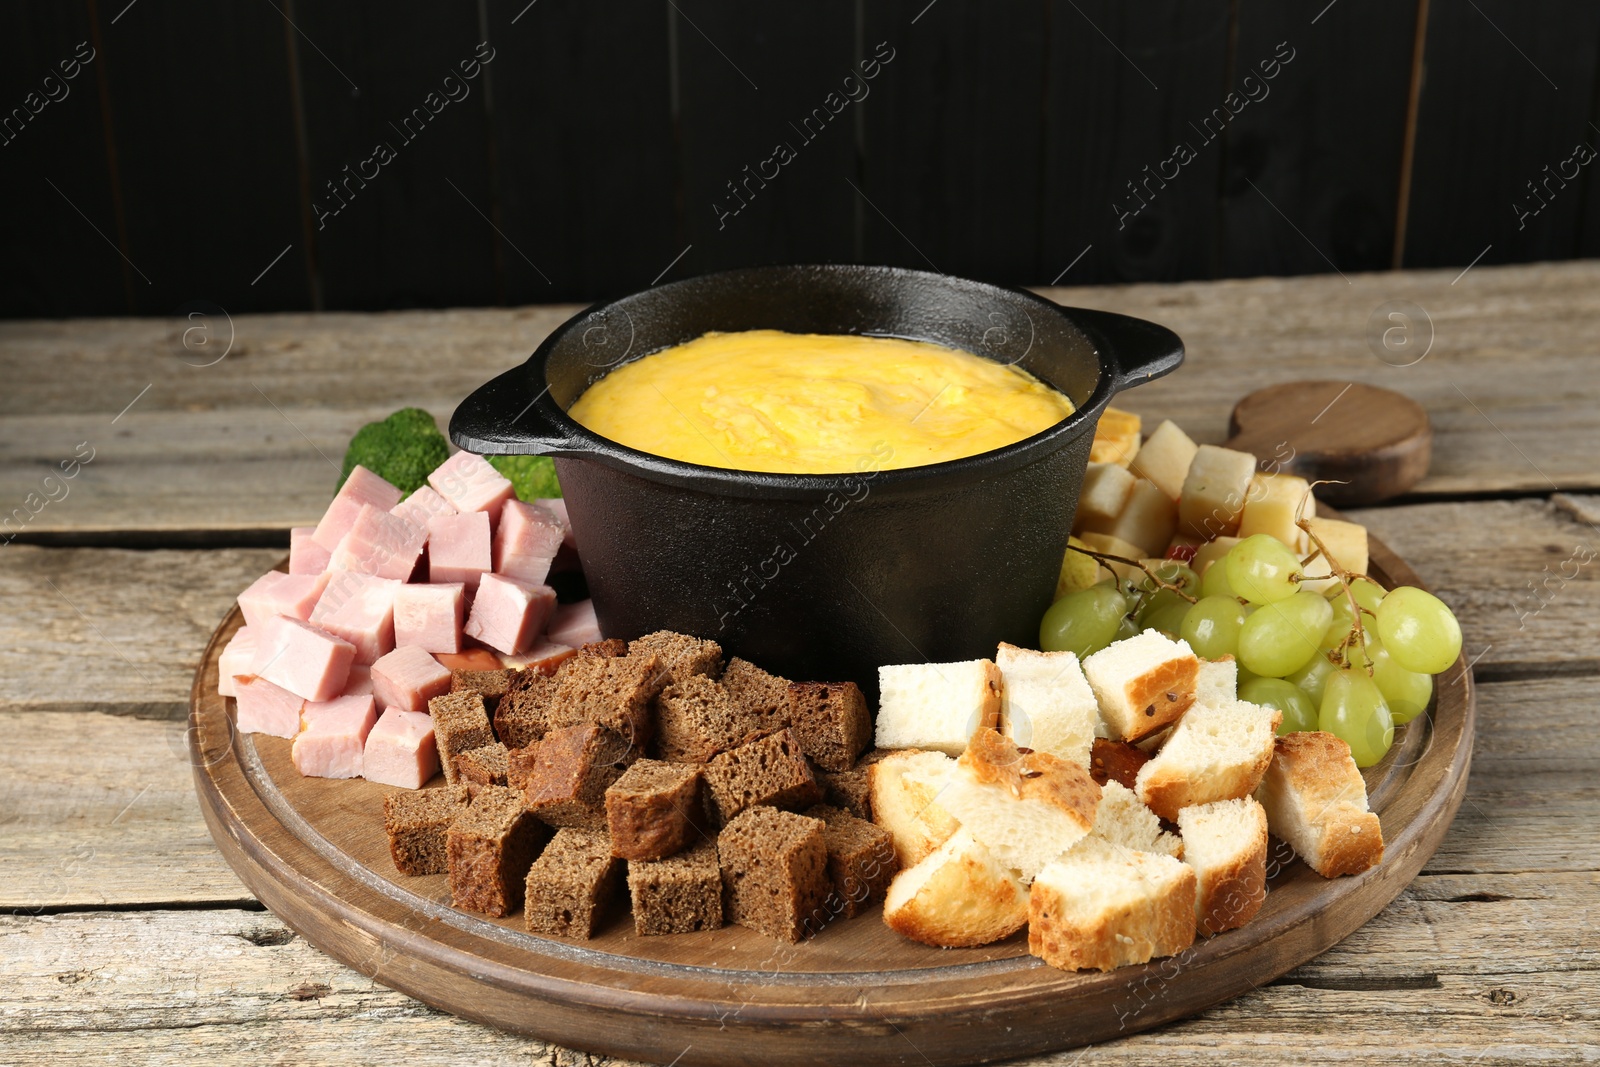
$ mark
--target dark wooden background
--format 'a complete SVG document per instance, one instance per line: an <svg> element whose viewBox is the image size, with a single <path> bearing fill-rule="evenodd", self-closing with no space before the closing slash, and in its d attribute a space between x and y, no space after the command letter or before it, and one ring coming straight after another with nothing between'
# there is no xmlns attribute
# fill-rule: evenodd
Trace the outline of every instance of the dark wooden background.
<svg viewBox="0 0 1600 1067"><path fill-rule="evenodd" d="M720 0L479 0L475 3L282 0L14 0L0 10L0 315L167 315L200 303L232 311L378 309L587 300L635 290L659 279L767 261L882 261L1022 284L1188 279L1557 259L1600 253L1600 199L1578 146L1600 146L1597 106L1600 4L1583 0L865 0L753 5ZM409 141L397 129L484 41L494 57ZM796 128L886 42L894 57L809 141ZM1196 155L1125 225L1114 207L1183 140ZM796 155L739 213L719 220L716 204L783 141ZM1244 81L1264 59L1293 54L1212 141L1196 130ZM334 216L328 187L382 142L396 153ZM61 63L93 51L74 79L63 80Z"/></svg>

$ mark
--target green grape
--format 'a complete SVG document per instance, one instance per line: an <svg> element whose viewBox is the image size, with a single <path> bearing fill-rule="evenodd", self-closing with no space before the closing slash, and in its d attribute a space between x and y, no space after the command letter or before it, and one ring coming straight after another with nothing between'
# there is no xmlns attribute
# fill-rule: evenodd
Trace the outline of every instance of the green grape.
<svg viewBox="0 0 1600 1067"><path fill-rule="evenodd" d="M1175 602L1146 615L1141 624L1143 630L1156 630L1174 638L1180 637L1183 624L1192 606L1180 598Z"/></svg>
<svg viewBox="0 0 1600 1067"><path fill-rule="evenodd" d="M1352 628L1356 612L1351 606L1349 598L1342 593L1336 598L1328 599L1333 611L1332 619L1322 636L1319 646L1323 651L1329 651L1340 646Z"/></svg>
<svg viewBox="0 0 1600 1067"><path fill-rule="evenodd" d="M1072 651L1082 658L1107 646L1117 639L1127 608L1126 600L1111 583L1103 583L1071 594L1056 601L1045 614L1040 625L1040 648L1044 651Z"/></svg>
<svg viewBox="0 0 1600 1067"><path fill-rule="evenodd" d="M1241 664L1236 663L1237 679L1237 688L1241 688L1262 677L1247 669Z"/></svg>
<svg viewBox="0 0 1600 1067"><path fill-rule="evenodd" d="M1318 728L1339 737L1348 744L1358 767L1370 767L1379 762L1392 744L1393 724L1390 710L1376 684L1360 670L1343 669L1335 672L1327 681L1318 716Z"/></svg>
<svg viewBox="0 0 1600 1067"><path fill-rule="evenodd" d="M1204 597L1220 596L1237 597L1228 579L1228 570L1225 564L1225 557L1214 561L1206 570L1202 577L1200 593Z"/></svg>
<svg viewBox="0 0 1600 1067"><path fill-rule="evenodd" d="M1307 695L1314 705L1319 707L1327 680L1336 669L1332 662L1323 654L1315 654L1305 666L1287 676L1287 680L1293 683Z"/></svg>
<svg viewBox="0 0 1600 1067"><path fill-rule="evenodd" d="M1379 637L1399 667L1415 673L1431 675L1446 671L1460 654L1462 639L1459 624L1447 606L1432 594L1414 587L1400 587L1388 593L1377 610L1377 628Z"/></svg>
<svg viewBox="0 0 1600 1067"><path fill-rule="evenodd" d="M1186 592L1193 593L1201 584L1199 576L1187 565L1179 560L1163 560L1151 567L1152 573L1168 586L1176 586ZM1147 574L1141 584L1145 590L1157 590L1158 584Z"/></svg>
<svg viewBox="0 0 1600 1067"><path fill-rule="evenodd" d="M1114 641L1119 641L1136 636L1141 632L1141 627L1132 615L1125 614L1120 623Z"/></svg>
<svg viewBox="0 0 1600 1067"><path fill-rule="evenodd" d="M1168 589L1157 589L1153 591L1147 589L1142 591L1142 596L1135 613L1135 618L1143 627L1152 615L1176 605L1188 606L1188 602L1176 592Z"/></svg>
<svg viewBox="0 0 1600 1067"><path fill-rule="evenodd" d="M1297 686L1283 679L1269 678L1257 678L1239 690L1240 699L1253 704L1275 708L1282 712L1282 720L1277 731L1278 735L1301 731L1315 731L1318 727L1318 710L1316 704Z"/></svg>
<svg viewBox="0 0 1600 1067"><path fill-rule="evenodd" d="M1430 675L1409 671L1399 665L1378 638L1369 638L1366 656L1372 666L1372 679L1390 707L1392 720L1398 726L1413 720L1426 709L1433 693L1433 681Z"/></svg>
<svg viewBox="0 0 1600 1067"><path fill-rule="evenodd" d="M1295 594L1287 599L1267 604L1246 618L1239 635L1239 661L1257 676L1281 678L1302 668L1318 651L1318 642L1332 615L1332 607L1323 597L1309 591Z"/></svg>
<svg viewBox="0 0 1600 1067"><path fill-rule="evenodd" d="M1246 618L1243 606L1232 596L1219 595L1204 597L1189 609L1183 621L1179 635L1199 657L1215 660L1227 655L1237 655L1239 632Z"/></svg>
<svg viewBox="0 0 1600 1067"><path fill-rule="evenodd" d="M1358 576L1349 584L1357 604L1367 612L1375 614L1386 594L1382 586L1373 579L1363 576Z"/></svg>
<svg viewBox="0 0 1600 1067"><path fill-rule="evenodd" d="M1300 561L1289 548L1272 536L1264 534L1254 534L1231 548L1222 563L1226 565L1228 582L1236 593L1252 603L1268 604L1294 597L1297 590L1296 576L1300 569Z"/></svg>

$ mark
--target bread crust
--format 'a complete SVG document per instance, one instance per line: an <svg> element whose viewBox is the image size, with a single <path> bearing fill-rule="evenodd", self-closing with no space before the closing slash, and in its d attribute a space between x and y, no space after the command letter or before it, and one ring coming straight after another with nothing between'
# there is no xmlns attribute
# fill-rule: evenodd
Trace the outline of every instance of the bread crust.
<svg viewBox="0 0 1600 1067"><path fill-rule="evenodd" d="M1173 890L1140 906L1111 915L1103 914L1079 921L1065 911L1065 894L1049 883L1037 879L1029 889L1029 952L1057 969L1107 971L1182 951L1194 942L1196 875L1185 865Z"/></svg>
<svg viewBox="0 0 1600 1067"><path fill-rule="evenodd" d="M1133 721L1126 726L1124 740L1136 742L1162 729L1179 718L1193 703L1197 661L1193 656L1166 661L1153 670L1130 681L1126 689L1129 706L1136 711Z"/></svg>
<svg viewBox="0 0 1600 1067"><path fill-rule="evenodd" d="M1021 883L981 852L981 848L969 839L951 844L971 847L943 847L921 862L940 866L932 873L914 869L902 870L894 880L926 878L911 897L897 902L894 884L890 885L883 912L884 924L907 938L935 947L974 947L995 942L1016 933L1028 920L1028 896Z"/></svg>
<svg viewBox="0 0 1600 1067"><path fill-rule="evenodd" d="M1266 899L1266 861L1268 838L1266 820L1263 812L1249 845L1229 862L1212 871L1208 871L1202 883L1197 874L1197 905L1196 918L1197 934L1210 936L1245 925L1258 914Z"/></svg>
<svg viewBox="0 0 1600 1067"><path fill-rule="evenodd" d="M1256 796L1267 812L1272 833L1289 843L1306 863L1325 878L1358 873L1380 864L1384 850L1380 820L1366 808L1365 784L1345 742L1326 732L1295 732L1276 739L1272 759Z"/></svg>
<svg viewBox="0 0 1600 1067"><path fill-rule="evenodd" d="M983 727L976 731L957 764L968 769L978 785L999 785L1020 800L1039 800L1061 810L1087 832L1093 828L1101 791L1085 769L1074 763L1046 753L1020 748L1010 739L991 727Z"/></svg>
<svg viewBox="0 0 1600 1067"><path fill-rule="evenodd" d="M1002 702L1003 676L997 664L991 660L986 659L981 661L982 665L984 690L979 703L977 728L998 729Z"/></svg>
<svg viewBox="0 0 1600 1067"><path fill-rule="evenodd" d="M893 753L866 768L869 775L869 803L873 821L891 834L900 868L910 868L930 855L956 832L958 824L936 801L937 788L905 779L905 771L913 764L913 756L923 755L922 750L909 749ZM947 766L953 768L954 761L940 753Z"/></svg>
<svg viewBox="0 0 1600 1067"><path fill-rule="evenodd" d="M1381 864L1384 850L1380 821L1376 814L1347 805L1334 810L1326 820L1320 848L1313 869L1326 878L1357 874Z"/></svg>

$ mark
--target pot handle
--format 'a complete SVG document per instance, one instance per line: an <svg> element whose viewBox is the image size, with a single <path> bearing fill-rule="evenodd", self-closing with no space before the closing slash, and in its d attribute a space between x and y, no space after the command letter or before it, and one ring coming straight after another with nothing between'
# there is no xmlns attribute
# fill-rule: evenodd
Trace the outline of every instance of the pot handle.
<svg viewBox="0 0 1600 1067"><path fill-rule="evenodd" d="M1172 330L1146 320L1111 312L1074 308L1074 319L1104 340L1102 353L1113 366L1113 392L1120 392L1171 373L1182 364L1185 354L1183 342Z"/></svg>
<svg viewBox="0 0 1600 1067"><path fill-rule="evenodd" d="M477 389L458 405L450 420L449 437L461 449L484 455L574 455L586 451L570 438L566 431L552 422L539 405L548 392L548 387L536 395L531 395L528 386L531 375L527 366L522 365L500 374Z"/></svg>

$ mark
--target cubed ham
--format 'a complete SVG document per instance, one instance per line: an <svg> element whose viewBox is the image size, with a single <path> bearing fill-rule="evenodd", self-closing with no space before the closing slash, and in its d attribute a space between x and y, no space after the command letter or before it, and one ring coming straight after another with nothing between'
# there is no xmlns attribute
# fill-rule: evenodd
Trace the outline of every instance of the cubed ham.
<svg viewBox="0 0 1600 1067"><path fill-rule="evenodd" d="M369 694L358 696L341 696L325 702L306 702L301 710L302 728L295 737L291 749L291 759L301 776L329 778L353 778L362 776L364 745L377 719L374 698Z"/></svg>
<svg viewBox="0 0 1600 1067"><path fill-rule="evenodd" d="M238 731L245 733L259 733L286 738L293 738L301 728L300 714L304 699L258 676L239 677L236 689L237 716L236 721Z"/></svg>
<svg viewBox="0 0 1600 1067"><path fill-rule="evenodd" d="M258 646L252 672L305 700L324 701L339 695L343 691L356 650L353 644L299 619L276 615L262 624L257 637Z"/></svg>
<svg viewBox="0 0 1600 1067"><path fill-rule="evenodd" d="M525 653L517 655L503 654L498 657L505 668L533 670L545 674L553 674L560 664L575 654L576 649L570 646L545 640L541 640Z"/></svg>
<svg viewBox="0 0 1600 1067"><path fill-rule="evenodd" d="M515 498L515 492L511 482L494 469L482 456L468 452L458 452L438 467L428 478L429 484L435 489L460 512L485 512L496 518L505 502Z"/></svg>
<svg viewBox="0 0 1600 1067"><path fill-rule="evenodd" d="M408 711L426 712L428 700L450 690L451 672L420 647L401 646L379 659L372 667L371 676L374 696L381 705Z"/></svg>
<svg viewBox="0 0 1600 1067"><path fill-rule="evenodd" d="M391 513L425 529L430 519L437 516L455 514L457 509L435 490L431 486L423 485L391 509Z"/></svg>
<svg viewBox="0 0 1600 1067"><path fill-rule="evenodd" d="M280 615L308 621L329 580L325 573L310 575L295 575L272 571L259 578L237 597L246 625L258 628L269 619Z"/></svg>
<svg viewBox="0 0 1600 1067"><path fill-rule="evenodd" d="M352 664L342 695L349 696L368 695L372 693L371 669L370 665Z"/></svg>
<svg viewBox="0 0 1600 1067"><path fill-rule="evenodd" d="M289 573L296 575L313 575L323 573L327 568L331 553L314 540L315 528L297 527L290 530L290 552Z"/></svg>
<svg viewBox="0 0 1600 1067"><path fill-rule="evenodd" d="M397 580L372 576L351 571L331 571L328 585L309 618L311 623L353 644L356 649L354 664L370 665L395 647L394 600L403 583Z"/></svg>
<svg viewBox="0 0 1600 1067"><path fill-rule="evenodd" d="M482 577L464 628L464 633L503 653L514 655L526 651L538 639L556 606L556 593L550 587L498 574L487 574Z"/></svg>
<svg viewBox="0 0 1600 1067"><path fill-rule="evenodd" d="M354 523L331 555L329 566L331 570L350 571L403 581L408 578L421 555L428 536L426 528L367 504L363 504Z"/></svg>
<svg viewBox="0 0 1600 1067"><path fill-rule="evenodd" d="M547 628L546 637L549 641L574 647L602 640L592 600L583 601L557 606Z"/></svg>
<svg viewBox="0 0 1600 1067"><path fill-rule="evenodd" d="M544 508L556 516L562 525L564 534L564 543L576 552L577 546L566 501L562 498L540 498L533 502Z"/></svg>
<svg viewBox="0 0 1600 1067"><path fill-rule="evenodd" d="M332 553L357 520L362 505L370 505L386 513L400 502L402 491L364 467L357 465L339 490L315 529L314 541Z"/></svg>
<svg viewBox="0 0 1600 1067"><path fill-rule="evenodd" d="M492 570L492 542L490 516L484 512L466 512L458 515L434 517L429 524L428 558L429 562L429 581L435 584L462 583L469 589L476 589L482 575Z"/></svg>
<svg viewBox="0 0 1600 1067"><path fill-rule="evenodd" d="M456 653L460 651L465 607L465 587L462 583L406 584L397 591L394 603L394 632L396 644L416 646L429 653Z"/></svg>
<svg viewBox="0 0 1600 1067"><path fill-rule="evenodd" d="M238 629L219 655L218 693L222 696L237 696L236 677L251 674L257 645L255 632L247 625Z"/></svg>
<svg viewBox="0 0 1600 1067"><path fill-rule="evenodd" d="M431 716L389 707L367 734L362 761L362 773L368 781L411 789L422 788L440 769L435 736Z"/></svg>
<svg viewBox="0 0 1600 1067"><path fill-rule="evenodd" d="M505 503L495 535L493 556L495 573L523 579L538 584L544 582L552 562L563 543L566 527L556 515L544 507L512 500Z"/></svg>
<svg viewBox="0 0 1600 1067"><path fill-rule="evenodd" d="M441 664L452 670L469 671L479 671L498 670L503 668L500 655L486 648L473 646L465 648L459 653L438 653L435 657Z"/></svg>

